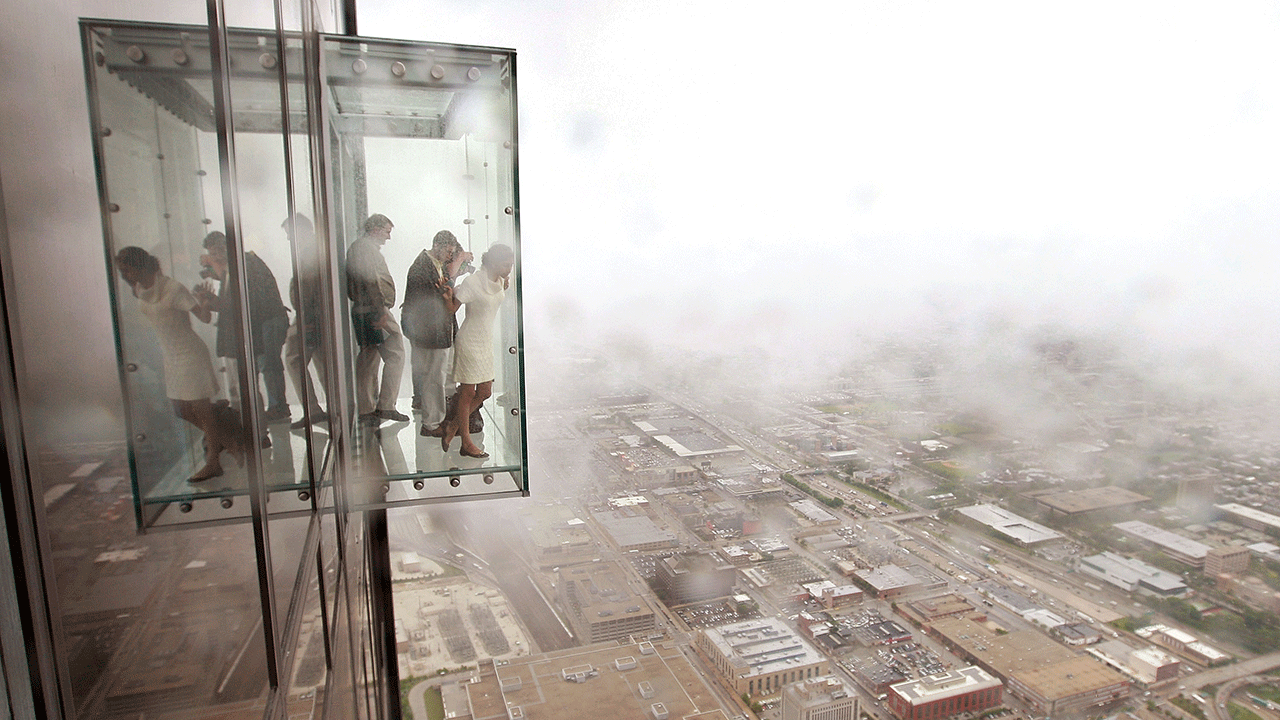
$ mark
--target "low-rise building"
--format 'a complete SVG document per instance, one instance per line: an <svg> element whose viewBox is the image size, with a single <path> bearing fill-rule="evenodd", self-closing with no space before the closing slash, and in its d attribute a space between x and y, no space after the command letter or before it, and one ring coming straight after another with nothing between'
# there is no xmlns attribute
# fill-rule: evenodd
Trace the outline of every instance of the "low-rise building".
<svg viewBox="0 0 1280 720"><path fill-rule="evenodd" d="M988 528L1023 547L1039 546L1062 541L1065 537L1056 531L1010 512L998 506L990 504L980 504L964 508L959 508L957 512L977 524Z"/></svg>
<svg viewBox="0 0 1280 720"><path fill-rule="evenodd" d="M1206 556L1211 547L1173 532L1166 531L1141 521L1128 521L1114 524L1113 527L1133 538L1158 549L1175 560L1192 567L1199 568L1203 567Z"/></svg>
<svg viewBox="0 0 1280 720"><path fill-rule="evenodd" d="M1224 546L1213 548L1207 552L1203 572L1212 577L1221 574L1241 574L1248 570L1251 557L1251 553L1248 547L1240 546Z"/></svg>
<svg viewBox="0 0 1280 720"><path fill-rule="evenodd" d="M1217 586L1219 590L1235 596L1251 608L1265 612L1280 613L1280 592L1273 589L1260 579L1252 576L1240 577L1227 574L1219 574L1217 578Z"/></svg>
<svg viewBox="0 0 1280 720"><path fill-rule="evenodd" d="M1160 624L1156 624L1135 630L1135 634L1193 661L1208 666L1212 666L1224 663L1232 657L1202 642L1196 637L1181 630Z"/></svg>
<svg viewBox="0 0 1280 720"><path fill-rule="evenodd" d="M813 679L830 674L830 665L826 658L778 618L766 617L703 630L697 636L697 646L709 659L727 685L735 694L756 697L779 693L786 684Z"/></svg>
<svg viewBox="0 0 1280 720"><path fill-rule="evenodd" d="M881 599L891 599L921 588L921 582L907 570L896 565L890 564L871 569L856 571L854 576L868 587Z"/></svg>
<svg viewBox="0 0 1280 720"><path fill-rule="evenodd" d="M826 676L795 683L785 687L782 698L782 720L854 720L860 716L858 696L836 678L831 676Z"/></svg>
<svg viewBox="0 0 1280 720"><path fill-rule="evenodd" d="M1219 511L1227 515L1246 527L1253 529L1280 535L1280 517L1260 510L1236 503L1227 503L1213 506Z"/></svg>
<svg viewBox="0 0 1280 720"><path fill-rule="evenodd" d="M811 599L819 603L828 609L845 606L861 600L865 594L861 589L853 585L839 585L827 580L802 585Z"/></svg>
<svg viewBox="0 0 1280 720"><path fill-rule="evenodd" d="M1049 666L1076 657L1075 653L1039 632L1032 630L1020 630L999 634L986 625L964 618L946 618L929 625L929 633L966 661L979 666L997 678L1007 681L1009 676L1018 671Z"/></svg>
<svg viewBox="0 0 1280 720"><path fill-rule="evenodd" d="M1003 686L1000 681L978 667L970 666L891 685L885 702L890 711L901 720L936 720L949 717L964 712L976 712L1000 705L1003 701Z"/></svg>
<svg viewBox="0 0 1280 720"><path fill-rule="evenodd" d="M679 605L730 596L737 576L735 567L711 554L697 555L689 554L660 558L655 565L655 589L668 605Z"/></svg>
<svg viewBox="0 0 1280 720"><path fill-rule="evenodd" d="M897 604L897 612L920 626L933 621L950 617L969 617L980 621L985 619L985 613L980 612L974 605L961 595L954 593L950 593L942 595Z"/></svg>
<svg viewBox="0 0 1280 720"><path fill-rule="evenodd" d="M592 516L620 551L640 550L660 550L678 547L679 541L676 535L670 531L659 527L647 516L633 509L598 512Z"/></svg>
<svg viewBox="0 0 1280 720"><path fill-rule="evenodd" d="M1077 656L1045 667L1015 672L1008 677L1008 688L1011 693L1027 702L1036 712L1051 716L1058 716L1109 705L1127 698L1130 693L1130 680L1090 656Z"/></svg>
<svg viewBox="0 0 1280 720"><path fill-rule="evenodd" d="M607 561L598 563L593 562L560 568L557 585L563 605L576 635L584 642L593 643L620 639L631 635L648 633L656 626L655 613L644 598L632 591L624 570L616 562Z"/></svg>
<svg viewBox="0 0 1280 720"><path fill-rule="evenodd" d="M1126 557L1110 552L1104 552L1099 554L1081 558L1079 568L1082 573L1093 576L1129 592L1141 591L1164 597L1185 595L1188 589L1180 576L1162 570L1136 559ZM1246 559L1249 553L1245 550Z"/></svg>
<svg viewBox="0 0 1280 720"><path fill-rule="evenodd" d="M1169 653L1153 646L1134 647L1119 639L1102 643L1088 650L1091 655L1121 673L1130 677L1136 683L1144 687L1177 678L1181 667L1181 662Z"/></svg>
<svg viewBox="0 0 1280 720"><path fill-rule="evenodd" d="M1060 638L1069 646L1084 646L1099 642L1102 638L1101 633L1087 623L1079 622L1057 625L1052 629L1052 633Z"/></svg>

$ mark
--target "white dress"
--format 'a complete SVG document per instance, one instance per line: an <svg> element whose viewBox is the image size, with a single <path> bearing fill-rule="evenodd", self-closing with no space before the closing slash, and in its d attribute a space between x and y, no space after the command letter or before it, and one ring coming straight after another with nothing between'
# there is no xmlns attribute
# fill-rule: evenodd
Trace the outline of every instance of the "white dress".
<svg viewBox="0 0 1280 720"><path fill-rule="evenodd" d="M153 325L160 342L167 396L174 400L196 400L213 397L219 390L208 347L192 328L190 320L190 310L198 304L187 288L166 275L157 275L155 283L148 289L135 288L134 293L140 302L140 309Z"/></svg>
<svg viewBox="0 0 1280 720"><path fill-rule="evenodd" d="M494 364L494 325L497 312L505 296L502 279L491 281L483 268L469 276L455 290L455 298L465 306L466 313L455 337L453 378L456 383L463 384L478 384L495 379Z"/></svg>

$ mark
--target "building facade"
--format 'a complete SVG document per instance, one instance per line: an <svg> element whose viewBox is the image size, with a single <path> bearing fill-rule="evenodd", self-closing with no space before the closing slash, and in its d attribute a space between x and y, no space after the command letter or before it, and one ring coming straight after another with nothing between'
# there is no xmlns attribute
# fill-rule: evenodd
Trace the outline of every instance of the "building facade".
<svg viewBox="0 0 1280 720"><path fill-rule="evenodd" d="M1212 577L1222 574L1238 574L1246 572L1250 566L1251 552L1246 546L1224 546L1211 549L1206 553L1203 570L1204 574Z"/></svg>
<svg viewBox="0 0 1280 720"><path fill-rule="evenodd" d="M737 575L736 568L724 561L717 555L705 554L701 555L676 555L658 560L655 566L655 588L669 605L680 605L723 597L731 596Z"/></svg>
<svg viewBox="0 0 1280 720"><path fill-rule="evenodd" d="M764 697L779 693L786 685L828 675L831 669L826 658L778 618L768 617L702 630L696 638L697 646L710 661L724 682L735 694L753 697Z"/></svg>
<svg viewBox="0 0 1280 720"><path fill-rule="evenodd" d="M576 635L584 643L595 643L625 638L632 635L642 635L652 631L656 625L655 613L646 600L631 589L624 569L613 561L584 563L560 568L558 575L558 586L562 605L566 610Z"/></svg>
<svg viewBox="0 0 1280 720"><path fill-rule="evenodd" d="M782 697L782 720L856 720L859 716L859 702L857 694L835 677L827 676L795 683L785 687Z"/></svg>
<svg viewBox="0 0 1280 720"><path fill-rule="evenodd" d="M980 668L969 666L890 686L885 703L892 713L902 720L932 720L950 717L965 712L978 712L1000 705L1003 701L1003 684Z"/></svg>
<svg viewBox="0 0 1280 720"><path fill-rule="evenodd" d="M1082 711L1096 707L1106 707L1129 697L1131 684L1128 679L1089 656L1078 656L1071 659L1038 669L1012 673L1008 679L1008 691L1029 704L1036 712L1051 716Z"/></svg>

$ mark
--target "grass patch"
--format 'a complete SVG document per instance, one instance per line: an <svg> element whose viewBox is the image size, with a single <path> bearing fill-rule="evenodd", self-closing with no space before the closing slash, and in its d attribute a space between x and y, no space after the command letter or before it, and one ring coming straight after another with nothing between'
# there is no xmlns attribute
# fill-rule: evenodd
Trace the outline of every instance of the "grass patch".
<svg viewBox="0 0 1280 720"><path fill-rule="evenodd" d="M1228 703L1227 710L1231 720L1263 720L1260 716L1248 708L1238 703Z"/></svg>
<svg viewBox="0 0 1280 720"><path fill-rule="evenodd" d="M1199 703L1188 698L1179 696L1169 698L1170 702L1194 717L1200 720L1207 720L1206 716Z"/></svg>
<svg viewBox="0 0 1280 720"><path fill-rule="evenodd" d="M1280 688L1272 685L1254 685L1247 688L1246 691L1251 694L1263 699L1275 702L1280 702Z"/></svg>
<svg viewBox="0 0 1280 720"><path fill-rule="evenodd" d="M415 717L412 713L409 701L409 694L413 687L428 678L416 677L418 678L405 678L400 681L400 692L402 711L402 717L406 720L445 720L445 715L442 696L439 686L428 687L424 694L424 704L427 716L423 718Z"/></svg>
<svg viewBox="0 0 1280 720"><path fill-rule="evenodd" d="M869 485L848 479L844 479L845 483L855 488L858 492L862 493L896 508L904 512L910 509L903 503L894 496L889 494Z"/></svg>

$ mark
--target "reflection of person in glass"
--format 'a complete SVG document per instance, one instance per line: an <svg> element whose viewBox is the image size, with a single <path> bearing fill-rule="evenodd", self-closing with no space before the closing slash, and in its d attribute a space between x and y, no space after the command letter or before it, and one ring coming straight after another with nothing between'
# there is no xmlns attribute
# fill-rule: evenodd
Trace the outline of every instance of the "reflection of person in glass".
<svg viewBox="0 0 1280 720"><path fill-rule="evenodd" d="M116 256L117 269L124 281L130 285L143 313L153 325L161 345L166 392L177 415L205 433L206 464L189 477L191 483L223 475L219 457L222 450L231 447L234 440L219 429L211 399L219 389L208 348L192 328L189 316L193 314L204 323L211 322L211 313L195 299L185 286L162 273L158 259L140 247L122 248Z"/></svg>
<svg viewBox="0 0 1280 720"><path fill-rule="evenodd" d="M404 348L400 327L389 310L395 305L395 285L380 248L389 240L394 226L385 215L373 214L365 221L362 235L348 248L346 268L348 297L352 302L351 312L355 338L360 349L356 359L356 399L359 418L363 423L375 424L383 420L406 423L410 418L395 409L404 365ZM380 384L378 374L380 363L384 365Z"/></svg>
<svg viewBox="0 0 1280 720"><path fill-rule="evenodd" d="M295 246L299 267L289 286L290 301L296 314L294 323L289 326L285 339L285 364L297 395L306 405L311 423L325 422L329 418L318 402L313 383L309 381L307 363L314 362L322 383L326 377L327 365L324 353L319 351L321 339L321 307L323 290L312 221L304 215L296 214L282 222L282 227ZM307 416L290 425L292 429L301 429L307 426Z"/></svg>
<svg viewBox="0 0 1280 720"><path fill-rule="evenodd" d="M463 250L453 233L444 229L434 236L431 248L421 252L408 271L402 308L402 326L404 334L411 344L411 375L413 387L413 407L422 412L422 433L428 436L441 437L446 411L446 384L454 337L457 327L454 307L445 301L444 288L451 288L462 263L472 260L472 254Z"/></svg>
<svg viewBox="0 0 1280 720"><path fill-rule="evenodd" d="M509 284L509 277L514 265L514 252L508 245L496 244L482 255L480 271L469 276L452 292L446 291L445 296L453 309L466 305L464 319L457 333L454 350L454 379L458 384L452 416L448 421L441 438L443 449L447 451L453 438L456 434L461 442L460 453L465 456L480 458L489 456L470 439L469 416L490 396L495 375L493 339L495 319Z"/></svg>
<svg viewBox="0 0 1280 720"><path fill-rule="evenodd" d="M270 422L288 420L290 416L285 394L284 370L281 355L288 324L288 320L274 274L257 254L251 251L243 253L241 270L245 275L249 293L247 306L242 309L249 314L251 342L267 392L267 407L263 417ZM200 258L206 274L221 282L219 292L215 295L207 282L199 285L192 291L204 306L217 313L216 353L220 357L232 359L237 357L235 324L239 320L229 311L237 289L229 282L228 271L227 238L222 232L214 231L205 236L203 243L207 253Z"/></svg>

